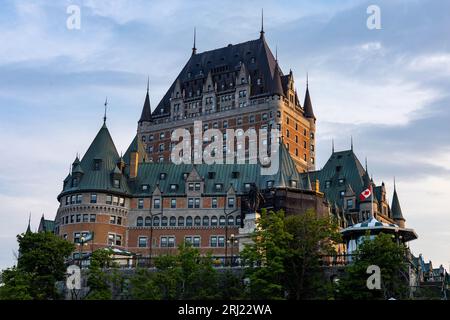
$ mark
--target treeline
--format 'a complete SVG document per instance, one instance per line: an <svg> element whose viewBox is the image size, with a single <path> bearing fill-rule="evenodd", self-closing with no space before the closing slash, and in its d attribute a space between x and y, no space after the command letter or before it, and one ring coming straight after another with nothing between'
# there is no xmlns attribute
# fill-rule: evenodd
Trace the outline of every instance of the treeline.
<svg viewBox="0 0 450 320"><path fill-rule="evenodd" d="M323 261L324 256L332 256L341 240L337 224L330 218L317 218L315 212L309 211L301 215L285 216L284 212L263 211L259 220L259 228L253 233L253 244L246 247L240 254L243 267L239 270L220 270L214 267L214 261L210 255L202 256L198 249L185 245L180 246L176 255L165 255L155 258L155 270L137 269L128 274L119 269L114 263L108 250L96 250L91 256L90 264L86 273L88 290L82 293L73 292L76 299L205 299L296 299L367 299L408 298L408 285L406 253L405 247L394 242L389 235L378 235L374 240L363 242L353 263L345 269L344 275L336 282L324 274ZM27 233L18 236L20 254L17 266L3 271L3 284L0 288L0 299L64 299L63 292L54 284L64 282L66 277L65 259L74 251L74 245L50 233ZM375 263L383 270L381 290L369 290L366 285L367 275L366 268Z"/></svg>

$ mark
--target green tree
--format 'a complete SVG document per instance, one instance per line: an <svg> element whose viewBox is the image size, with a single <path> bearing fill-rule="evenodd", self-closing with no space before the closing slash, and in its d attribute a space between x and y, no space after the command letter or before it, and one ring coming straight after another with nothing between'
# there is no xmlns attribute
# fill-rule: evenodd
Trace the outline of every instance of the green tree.
<svg viewBox="0 0 450 320"><path fill-rule="evenodd" d="M276 212L272 211L268 213L264 208L258 221L258 227L252 236L253 244L247 246L241 254L242 261L248 266L247 270L247 274L250 281L249 290L249 297L253 299L281 299L285 298L285 288L284 284L285 274L285 258L288 254L288 246L289 242L292 238L291 234L287 232L285 225L284 212L280 211Z"/></svg>
<svg viewBox="0 0 450 320"><path fill-rule="evenodd" d="M341 240L337 226L328 218L317 218L315 212L310 210L303 214L285 217L284 211L270 212L263 210L256 229L252 237L254 243L247 246L240 255L247 267L246 271L249 281L249 297L253 299L316 299L329 297L330 286L324 277L320 264L323 256L334 253L334 245Z"/></svg>
<svg viewBox="0 0 450 320"><path fill-rule="evenodd" d="M85 298L89 300L105 300L112 299L112 273L107 272L106 268L110 267L114 268L115 266L113 262L111 257L112 253L110 249L99 249L92 253L89 267L88 274L87 284L89 288L89 291Z"/></svg>
<svg viewBox="0 0 450 320"><path fill-rule="evenodd" d="M345 275L338 283L338 297L342 299L360 299L367 300L396 298L397 299L407 299L409 295L408 277L407 250L403 244L399 244L395 242L392 235L382 233L370 239L367 233L366 240L361 243L355 253L354 261L345 269ZM367 280L370 275L366 273L369 265L375 265L379 267L381 272L381 290L374 289L370 291L367 286Z"/></svg>
<svg viewBox="0 0 450 320"><path fill-rule="evenodd" d="M158 300L162 299L162 293L160 289L155 280L156 276L155 272L151 272L147 269L139 268L135 270L135 274L130 278L131 297L136 300Z"/></svg>
<svg viewBox="0 0 450 320"><path fill-rule="evenodd" d="M326 299L332 297L332 289L331 284L324 276L322 266L323 257L335 254L335 245L341 241L341 236L337 225L331 218L317 218L316 214L313 210L309 210L301 215L293 215L285 218L285 225L286 231L292 236L289 240L287 254L284 261L285 273L286 278L284 280L285 286L289 299Z"/></svg>
<svg viewBox="0 0 450 320"><path fill-rule="evenodd" d="M3 299L46 299L58 299L60 296L55 287L56 282L64 280L66 271L65 260L74 250L74 245L62 239L50 232L33 233L29 232L17 236L19 247L19 255L17 267L9 269L4 271L3 276L4 286L1 287L0 296Z"/></svg>

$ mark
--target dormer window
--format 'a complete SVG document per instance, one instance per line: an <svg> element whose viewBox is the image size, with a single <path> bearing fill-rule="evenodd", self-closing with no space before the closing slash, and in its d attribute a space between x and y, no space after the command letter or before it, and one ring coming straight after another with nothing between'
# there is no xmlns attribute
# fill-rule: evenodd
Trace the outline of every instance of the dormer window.
<svg viewBox="0 0 450 320"><path fill-rule="evenodd" d="M325 181L325 188L327 189L331 187L331 181Z"/></svg>
<svg viewBox="0 0 450 320"><path fill-rule="evenodd" d="M114 188L120 188L120 180L118 179L113 179L113 184Z"/></svg>
<svg viewBox="0 0 450 320"><path fill-rule="evenodd" d="M145 192L147 192L149 189L149 185L145 184L141 186L141 190Z"/></svg>
<svg viewBox="0 0 450 320"><path fill-rule="evenodd" d="M72 181L72 187L77 187L78 185L78 179L77 178L73 178Z"/></svg>
<svg viewBox="0 0 450 320"><path fill-rule="evenodd" d="M171 184L170 187L171 192L172 191L176 191L178 187L178 185L176 184Z"/></svg>
<svg viewBox="0 0 450 320"><path fill-rule="evenodd" d="M166 173L160 173L160 178L158 179L162 180L165 180L166 178Z"/></svg>
<svg viewBox="0 0 450 320"><path fill-rule="evenodd" d="M248 190L246 191L250 190L251 184L249 183L245 183L244 186L245 190Z"/></svg>
<svg viewBox="0 0 450 320"><path fill-rule="evenodd" d="M290 183L291 187L296 188L297 188L297 181L295 180L291 180Z"/></svg>
<svg viewBox="0 0 450 320"><path fill-rule="evenodd" d="M338 181L339 185L343 185L345 180L342 178L341 177Z"/></svg>
<svg viewBox="0 0 450 320"><path fill-rule="evenodd" d="M234 179L238 179L240 175L241 174L237 171L233 171L235 172L232 172L232 178Z"/></svg>
<svg viewBox="0 0 450 320"><path fill-rule="evenodd" d="M272 180L268 180L266 184L267 188L272 188L274 183L274 181Z"/></svg>
<svg viewBox="0 0 450 320"><path fill-rule="evenodd" d="M101 166L101 159L94 159L94 170L96 171L100 170Z"/></svg>
<svg viewBox="0 0 450 320"><path fill-rule="evenodd" d="M215 172L208 172L208 179L214 179L215 177Z"/></svg>
<svg viewBox="0 0 450 320"><path fill-rule="evenodd" d="M215 184L215 190L217 191L221 191L223 187L223 185L221 184Z"/></svg>

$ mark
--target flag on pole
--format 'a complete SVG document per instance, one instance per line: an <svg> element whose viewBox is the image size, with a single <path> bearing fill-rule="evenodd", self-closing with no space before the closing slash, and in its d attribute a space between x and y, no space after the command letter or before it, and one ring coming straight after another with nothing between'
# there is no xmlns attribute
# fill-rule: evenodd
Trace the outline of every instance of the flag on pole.
<svg viewBox="0 0 450 320"><path fill-rule="evenodd" d="M360 201L363 201L368 198L372 195L372 187L370 184L369 187L364 190L359 196Z"/></svg>

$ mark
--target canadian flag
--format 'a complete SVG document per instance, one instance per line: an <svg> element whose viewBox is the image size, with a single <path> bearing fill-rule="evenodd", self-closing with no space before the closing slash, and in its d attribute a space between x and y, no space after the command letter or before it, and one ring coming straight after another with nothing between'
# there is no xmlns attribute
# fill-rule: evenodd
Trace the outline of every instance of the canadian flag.
<svg viewBox="0 0 450 320"><path fill-rule="evenodd" d="M370 185L369 187L362 192L359 196L360 201L363 201L372 195L372 186Z"/></svg>

